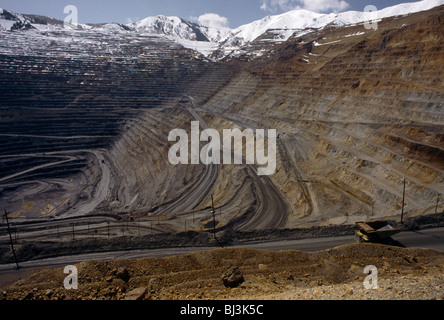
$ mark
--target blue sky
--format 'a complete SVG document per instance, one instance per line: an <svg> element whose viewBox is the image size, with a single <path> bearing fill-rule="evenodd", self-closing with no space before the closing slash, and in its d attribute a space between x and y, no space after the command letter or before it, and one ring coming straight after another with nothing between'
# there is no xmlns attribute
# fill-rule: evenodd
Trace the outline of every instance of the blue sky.
<svg viewBox="0 0 444 320"><path fill-rule="evenodd" d="M161 0L0 0L0 7L19 13L31 13L49 16L63 20L66 16L63 11L65 6L72 5L77 6L79 23L90 23L113 22L126 23L139 20L146 17L160 14L178 16L185 19L197 21L199 17L209 13L214 13L213 17L216 23L221 23L228 27L235 28L241 25L264 17L268 15L277 14L296 8L303 8L322 13L349 11L350 10L363 11L366 5L374 5L379 9L405 2L416 2L411 0L279 0Z"/></svg>

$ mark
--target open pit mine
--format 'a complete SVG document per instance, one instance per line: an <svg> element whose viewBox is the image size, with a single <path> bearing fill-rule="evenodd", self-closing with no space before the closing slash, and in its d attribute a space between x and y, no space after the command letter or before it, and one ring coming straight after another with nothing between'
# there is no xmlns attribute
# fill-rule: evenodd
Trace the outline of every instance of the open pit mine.
<svg viewBox="0 0 444 320"><path fill-rule="evenodd" d="M227 240L230 235L257 235L310 228L350 228L360 221L381 220L399 221L403 210L405 222L442 212L444 207L444 5L429 10L381 19L376 29L366 29L363 22L293 30L288 39L281 39L289 30L272 29L235 49L222 42L204 54L167 36L139 31L129 26L115 25L96 26L79 30L66 30L60 22L36 16L19 16L25 20L10 30L0 29L0 197L2 258L11 259L5 216L6 211L19 256L30 258L38 254L29 247L38 243L71 243L75 240L109 240L94 248L119 248L121 237L131 237L135 247L151 245L137 238L165 236L162 245L193 243ZM210 128L217 130L222 138L224 129L276 130L276 169L273 175L258 175L258 163L171 164L167 155L174 144L167 138L173 129L189 131L192 122L199 124L201 131ZM14 15L2 9L2 22ZM243 144L244 161L248 155Z"/></svg>

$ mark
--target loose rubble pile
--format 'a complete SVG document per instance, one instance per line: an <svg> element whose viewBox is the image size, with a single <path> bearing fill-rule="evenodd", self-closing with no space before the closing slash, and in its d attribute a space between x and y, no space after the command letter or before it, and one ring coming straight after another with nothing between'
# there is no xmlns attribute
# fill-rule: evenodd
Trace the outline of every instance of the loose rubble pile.
<svg viewBox="0 0 444 320"><path fill-rule="evenodd" d="M94 261L80 263L76 265L78 272L78 290L66 290L63 285L66 276L63 272L63 268L42 268L34 270L23 278L8 286L1 289L0 299L15 300L184 300L211 299L223 300L234 299L360 299L444 299L444 253L426 249L411 249L369 244L353 244L313 253L294 251L284 251L278 252L240 248L236 249L220 249L186 255L162 258L151 258L130 260ZM364 288L364 280L371 275L363 272L367 265L374 265L378 270L377 288L368 289Z"/></svg>

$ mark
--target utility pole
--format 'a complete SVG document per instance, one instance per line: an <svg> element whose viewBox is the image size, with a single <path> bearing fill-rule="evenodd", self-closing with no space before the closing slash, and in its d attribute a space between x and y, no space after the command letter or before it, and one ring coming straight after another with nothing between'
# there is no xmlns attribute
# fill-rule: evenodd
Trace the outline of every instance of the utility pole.
<svg viewBox="0 0 444 320"><path fill-rule="evenodd" d="M8 234L9 232L10 242L11 248L16 265L16 269L18 270L20 268L18 262L15 251L13 244L13 242L10 228L8 216L8 212L5 210L4 209L5 215L5 216L7 224Z"/></svg>
<svg viewBox="0 0 444 320"><path fill-rule="evenodd" d="M215 212L213 197L213 193L211 196L212 204L212 212L211 210L213 217L213 231L214 237L217 241L216 236L216 230L215 226L216 228Z"/></svg>
<svg viewBox="0 0 444 320"><path fill-rule="evenodd" d="M404 178L403 194L402 205L401 222L402 225L403 223L404 211L405 203L405 199L406 183L406 179Z"/></svg>

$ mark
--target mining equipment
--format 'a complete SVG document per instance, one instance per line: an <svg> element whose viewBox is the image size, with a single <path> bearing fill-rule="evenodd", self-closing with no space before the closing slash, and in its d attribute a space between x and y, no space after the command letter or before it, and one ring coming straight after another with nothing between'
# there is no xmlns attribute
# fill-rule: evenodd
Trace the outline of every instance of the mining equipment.
<svg viewBox="0 0 444 320"><path fill-rule="evenodd" d="M358 242L377 243L382 243L389 244L393 241L392 236L402 231L402 229L393 227L388 221L384 220L377 220L379 221L361 222L357 222L356 225L358 228L356 231L356 235ZM405 203L406 179L404 179L404 182L402 202L401 221L400 220L401 225L403 224Z"/></svg>
<svg viewBox="0 0 444 320"><path fill-rule="evenodd" d="M356 234L358 242L379 243L386 243L390 242L392 236L402 231L400 228L396 228L391 225L386 221L381 220L381 221L364 222L360 222L356 223L358 230L356 230Z"/></svg>

